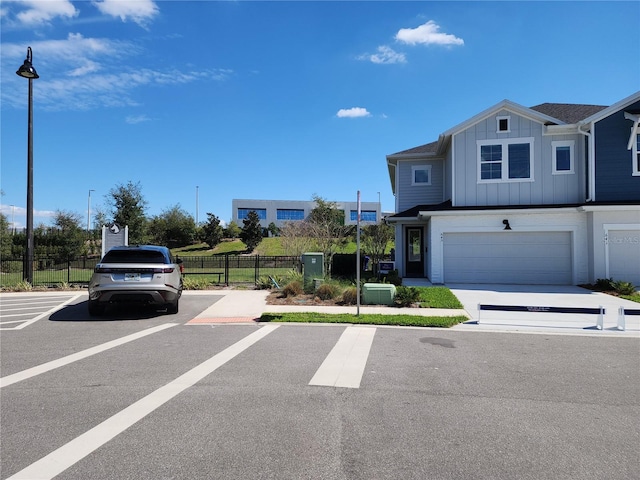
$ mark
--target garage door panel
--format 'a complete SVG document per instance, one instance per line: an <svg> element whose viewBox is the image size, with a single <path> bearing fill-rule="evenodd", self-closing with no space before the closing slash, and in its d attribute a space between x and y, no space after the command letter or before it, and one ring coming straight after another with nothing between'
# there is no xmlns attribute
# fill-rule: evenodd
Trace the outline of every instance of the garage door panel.
<svg viewBox="0 0 640 480"><path fill-rule="evenodd" d="M492 233L453 233L444 235L444 282L455 283L500 283L523 284L572 284L571 236L570 232L496 232Z"/></svg>

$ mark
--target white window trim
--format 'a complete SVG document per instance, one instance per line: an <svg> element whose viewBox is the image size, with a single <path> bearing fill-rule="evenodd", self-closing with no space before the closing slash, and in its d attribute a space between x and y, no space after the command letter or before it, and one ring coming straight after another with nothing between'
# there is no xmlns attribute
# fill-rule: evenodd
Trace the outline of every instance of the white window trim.
<svg viewBox="0 0 640 480"><path fill-rule="evenodd" d="M575 165L574 161L575 141L573 140L568 140L564 141L552 141L552 175L575 174L574 164ZM558 147L570 147L570 166L569 170L557 170L557 160L556 156Z"/></svg>
<svg viewBox="0 0 640 480"><path fill-rule="evenodd" d="M637 132L632 147L632 176L640 176L640 167L638 157L640 156L640 152L638 150L638 136L640 136L640 132Z"/></svg>
<svg viewBox="0 0 640 480"><path fill-rule="evenodd" d="M477 140L477 155L476 159L477 165L477 184L498 183L534 182L534 137L525 137L523 138L493 139L481 140ZM530 178L508 178L508 144L522 144L527 142L530 146ZM486 145L501 145L503 150L502 167L502 179L481 179L481 147Z"/></svg>
<svg viewBox="0 0 640 480"><path fill-rule="evenodd" d="M511 125L510 116L496 116L496 132L499 133L510 133L511 131ZM507 120L507 129L505 130L500 130L500 121L502 120Z"/></svg>
<svg viewBox="0 0 640 480"><path fill-rule="evenodd" d="M411 186L428 186L432 184L432 165L413 165L411 168ZM418 170L427 170L428 182L415 182L415 172Z"/></svg>

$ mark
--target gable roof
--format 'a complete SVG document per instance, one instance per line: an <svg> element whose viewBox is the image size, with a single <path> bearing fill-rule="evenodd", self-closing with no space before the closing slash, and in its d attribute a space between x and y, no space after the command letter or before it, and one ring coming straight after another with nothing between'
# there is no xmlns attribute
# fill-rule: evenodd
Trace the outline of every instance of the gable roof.
<svg viewBox="0 0 640 480"><path fill-rule="evenodd" d="M595 113L588 117L581 120L579 123L583 124L587 124L593 122L597 122L639 101L640 101L640 91L639 91L600 111Z"/></svg>

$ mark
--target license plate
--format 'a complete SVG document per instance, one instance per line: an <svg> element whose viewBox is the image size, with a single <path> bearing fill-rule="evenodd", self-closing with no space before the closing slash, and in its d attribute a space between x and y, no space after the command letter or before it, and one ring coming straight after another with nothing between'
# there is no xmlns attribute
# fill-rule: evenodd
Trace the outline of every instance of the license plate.
<svg viewBox="0 0 640 480"><path fill-rule="evenodd" d="M140 273L125 273L124 280L125 281L140 281Z"/></svg>

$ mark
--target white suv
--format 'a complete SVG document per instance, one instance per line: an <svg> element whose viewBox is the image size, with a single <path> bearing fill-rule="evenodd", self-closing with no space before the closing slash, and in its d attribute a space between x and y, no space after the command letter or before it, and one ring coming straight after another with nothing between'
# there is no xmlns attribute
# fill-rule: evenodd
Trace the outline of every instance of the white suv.
<svg viewBox="0 0 640 480"><path fill-rule="evenodd" d="M88 308L90 315L101 315L108 304L121 303L137 303L160 307L166 307L168 313L178 313L179 299L182 293L182 269L181 260L175 262L168 248L160 246L145 245L143 246L121 246L111 248L96 266L88 287L89 295Z"/></svg>

